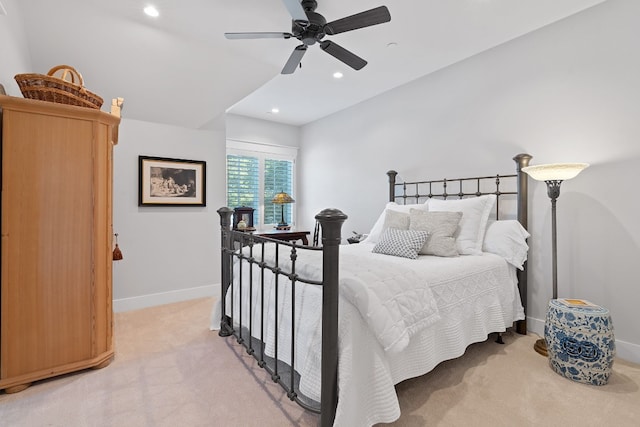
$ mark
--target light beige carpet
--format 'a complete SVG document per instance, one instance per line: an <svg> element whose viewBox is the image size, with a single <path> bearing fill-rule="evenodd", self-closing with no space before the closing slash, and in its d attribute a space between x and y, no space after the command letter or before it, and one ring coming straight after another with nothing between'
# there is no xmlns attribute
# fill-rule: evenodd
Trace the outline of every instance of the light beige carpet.
<svg viewBox="0 0 640 427"><path fill-rule="evenodd" d="M232 339L222 339L208 329L212 299L206 298L115 315L116 358L107 368L90 370L38 383L18 394L0 394L0 426L88 426L148 427L163 426L316 426L318 418L289 401L281 390ZM537 336L523 336L508 333L502 346L489 341L472 345L461 358L443 363L427 375L398 384L402 415L394 425L401 426L622 426L640 426L640 366L617 360L609 384L601 387L578 384L555 374L548 366L546 359L534 352L532 346Z"/></svg>

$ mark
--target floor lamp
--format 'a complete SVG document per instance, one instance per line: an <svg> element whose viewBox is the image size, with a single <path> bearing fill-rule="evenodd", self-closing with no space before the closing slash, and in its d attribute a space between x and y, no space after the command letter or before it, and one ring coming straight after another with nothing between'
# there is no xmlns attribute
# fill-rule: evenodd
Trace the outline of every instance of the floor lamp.
<svg viewBox="0 0 640 427"><path fill-rule="evenodd" d="M551 201L551 208L552 222L551 226L552 234L552 261L553 299L557 299L557 243L556 220L556 202L560 194L560 186L563 181L574 178L583 170L590 165L586 163L559 163L555 164L535 165L522 168L523 171L536 180L545 182L547 186L547 193ZM535 342L534 349L541 355L548 356L545 338L541 338Z"/></svg>

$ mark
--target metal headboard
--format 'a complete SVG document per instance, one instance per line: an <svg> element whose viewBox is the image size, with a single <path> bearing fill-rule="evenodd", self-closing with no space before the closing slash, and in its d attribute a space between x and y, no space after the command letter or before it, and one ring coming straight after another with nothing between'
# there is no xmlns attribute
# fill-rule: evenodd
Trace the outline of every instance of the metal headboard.
<svg viewBox="0 0 640 427"><path fill-rule="evenodd" d="M440 198L445 199L455 197L461 199L465 197L475 197L492 194L496 195L496 219L499 219L500 208L499 210L500 197L508 195L518 195L518 190L506 191L502 191L500 187L504 180L517 179L518 174L512 174L508 175L500 175L465 178L458 178L426 181L395 183L393 184L394 188L400 187L402 191L400 195L394 193L392 197L390 193L390 201L396 201L400 200L401 204L418 203L428 198ZM391 176L397 172L389 171L390 182L396 179ZM423 194L420 192L423 187L428 188L428 192ZM470 185L466 185L470 183L474 190L469 191ZM448 192L453 187L458 187L453 189L454 192ZM492 188L489 190L488 182Z"/></svg>
<svg viewBox="0 0 640 427"><path fill-rule="evenodd" d="M509 194L516 197L517 219L524 228L528 228L528 187L527 175L521 169L527 166L532 157L528 154L518 154L513 159L517 165L515 174L496 175L464 178L431 180L396 183L397 172L392 170L387 172L389 179L389 201L402 204L415 203L420 203L435 197L444 199L456 197L457 198L474 197L491 194L496 195L495 219L499 219L500 213L500 198ZM521 301L527 312L527 286L526 263L525 271L518 271L518 278ZM516 323L517 333L526 334L526 319ZM504 191L501 186L507 181L516 182L508 190Z"/></svg>

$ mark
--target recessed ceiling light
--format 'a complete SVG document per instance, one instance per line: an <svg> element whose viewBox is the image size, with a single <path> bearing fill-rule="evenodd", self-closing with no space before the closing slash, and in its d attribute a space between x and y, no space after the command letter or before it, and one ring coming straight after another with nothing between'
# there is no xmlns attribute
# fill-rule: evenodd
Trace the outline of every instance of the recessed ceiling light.
<svg viewBox="0 0 640 427"><path fill-rule="evenodd" d="M343 73L338 71L339 72L335 72L333 75L334 78L339 79L343 77Z"/></svg>
<svg viewBox="0 0 640 427"><path fill-rule="evenodd" d="M387 48L394 48L398 46L398 43L394 42L390 42L388 43L387 44Z"/></svg>
<svg viewBox="0 0 640 427"><path fill-rule="evenodd" d="M159 12L154 6L150 5L149 5L144 8L145 15L146 14L151 17L157 17L159 16Z"/></svg>
<svg viewBox="0 0 640 427"><path fill-rule="evenodd" d="M274 108L271 109L271 113L277 114L278 112L279 114L279 109L274 107Z"/></svg>

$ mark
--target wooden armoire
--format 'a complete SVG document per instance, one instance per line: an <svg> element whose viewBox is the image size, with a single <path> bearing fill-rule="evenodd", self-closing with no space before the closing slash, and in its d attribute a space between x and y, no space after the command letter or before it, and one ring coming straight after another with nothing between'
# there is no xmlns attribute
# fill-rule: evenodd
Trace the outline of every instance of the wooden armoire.
<svg viewBox="0 0 640 427"><path fill-rule="evenodd" d="M105 367L113 359L112 268L112 158L120 117L98 110L6 96L0 96L2 167L1 225L0 340L0 389L10 393L22 390L34 381L87 368Z"/></svg>

